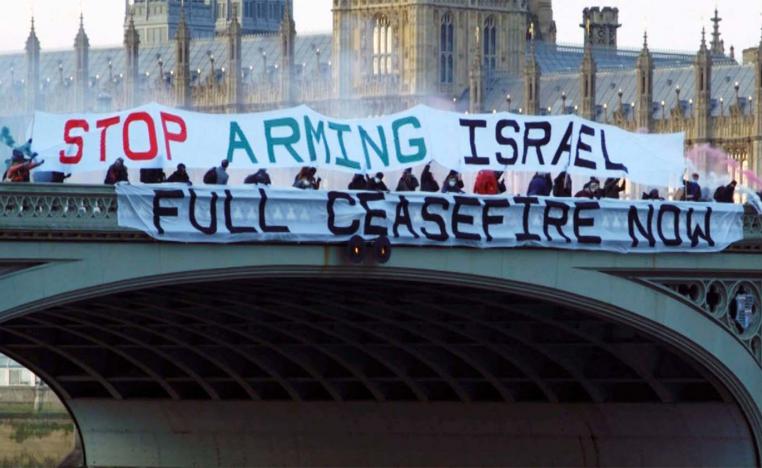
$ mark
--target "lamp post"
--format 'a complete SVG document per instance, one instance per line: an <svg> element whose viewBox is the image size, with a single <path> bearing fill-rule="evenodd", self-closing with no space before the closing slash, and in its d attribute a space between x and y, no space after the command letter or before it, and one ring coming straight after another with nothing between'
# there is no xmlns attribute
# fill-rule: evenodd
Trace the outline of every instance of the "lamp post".
<svg viewBox="0 0 762 468"><path fill-rule="evenodd" d="M566 114L567 112L567 108L566 103L567 99L567 95L565 91L564 90L561 94L562 104L562 114Z"/></svg>
<svg viewBox="0 0 762 468"><path fill-rule="evenodd" d="M506 97L507 107L509 113L511 110L512 101L512 97L511 94L507 94Z"/></svg>

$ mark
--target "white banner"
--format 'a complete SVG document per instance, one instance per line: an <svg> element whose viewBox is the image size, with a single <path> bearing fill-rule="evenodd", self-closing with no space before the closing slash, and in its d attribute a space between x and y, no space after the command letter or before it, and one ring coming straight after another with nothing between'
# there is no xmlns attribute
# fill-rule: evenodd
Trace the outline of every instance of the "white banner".
<svg viewBox="0 0 762 468"><path fill-rule="evenodd" d="M326 117L305 106L257 114L202 114L150 104L135 109L108 114L62 114L36 113L32 130L33 150L46 160L44 169L72 173L83 171L104 171L119 157L123 157L130 168L164 168L168 174L179 162L191 169L209 169L226 157L233 169L255 170L261 168L312 166L359 173L372 173L400 169L434 161L449 169L470 172L486 169L533 172L557 172L604 177L620 177L651 186L666 186L680 183L685 169L683 134L651 135L631 133L615 127L588 121L572 115L546 117L508 114L466 115L419 106L398 114L366 119L344 120Z"/></svg>
<svg viewBox="0 0 762 468"><path fill-rule="evenodd" d="M644 253L667 252L718 252L743 238L743 207L735 204L693 203L688 202L599 200L510 196L473 196L416 192L402 193L340 191L305 191L294 189L272 189L259 186L236 187L210 186L199 188L171 184L138 186L118 184L118 225L142 231L161 241L229 243L238 242L296 242L339 243L358 235L370 240L386 235L393 244L439 246L466 246L479 248L538 247Z"/></svg>

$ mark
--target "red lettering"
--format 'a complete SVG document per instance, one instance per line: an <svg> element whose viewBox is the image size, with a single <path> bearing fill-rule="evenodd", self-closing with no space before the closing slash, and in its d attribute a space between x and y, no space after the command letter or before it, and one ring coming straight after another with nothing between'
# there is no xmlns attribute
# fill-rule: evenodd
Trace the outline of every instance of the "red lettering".
<svg viewBox="0 0 762 468"><path fill-rule="evenodd" d="M112 126L118 124L120 121L120 117L116 116L116 117L109 118L97 121L96 124L97 128L102 130L100 138L100 161L106 161L106 137L107 129Z"/></svg>
<svg viewBox="0 0 762 468"><path fill-rule="evenodd" d="M124 153L130 160L150 160L156 158L158 151L157 138L154 120L147 112L136 112L128 116L124 122L123 131L123 145ZM145 151L132 151L130 144L130 127L133 122L144 122L147 128L149 140L149 148Z"/></svg>
<svg viewBox="0 0 762 468"><path fill-rule="evenodd" d="M181 143L187 141L187 129L184 120L179 116L163 112L160 112L164 135L167 159L172 160L171 154L170 141ZM167 122L171 122L175 124L179 127L179 133L170 133L168 129Z"/></svg>
<svg viewBox="0 0 762 468"><path fill-rule="evenodd" d="M65 150L61 150L59 154L59 159L62 164L78 164L83 155L84 145L84 141L82 136L72 136L71 131L75 129L79 129L89 132L89 123L85 120L75 119L66 121L64 132L64 140L67 145L76 145L77 149L76 154L72 155L66 154Z"/></svg>

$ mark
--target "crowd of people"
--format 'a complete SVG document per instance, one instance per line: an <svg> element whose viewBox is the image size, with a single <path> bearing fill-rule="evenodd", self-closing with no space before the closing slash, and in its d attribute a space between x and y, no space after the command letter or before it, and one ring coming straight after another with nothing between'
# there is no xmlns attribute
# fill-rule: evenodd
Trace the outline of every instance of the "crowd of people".
<svg viewBox="0 0 762 468"><path fill-rule="evenodd" d="M553 178L550 173L538 172L531 179L526 189L526 196L538 196L571 197L593 199L618 199L626 189L626 180L608 177L602 185L599 179L592 177L575 194L571 176L563 171ZM404 170L395 188L395 192L415 192L465 193L465 186L461 173L451 169L440 185L432 173L430 164L426 164L420 175L420 182L410 167ZM726 185L718 186L712 195L708 189L700 187L699 174L694 173L675 194L674 199L697 202L715 201L721 203L733 203L737 184L735 180ZM14 182L29 182L31 171L44 163L36 159L38 155L14 148L8 167L3 176L3 181ZM483 170L477 174L472 192L479 195L498 195L508 191L503 171ZM186 165L181 163L168 178L161 169L142 169L141 181L149 183L179 183L192 184ZM384 174L379 172L371 176L367 174L355 174L348 185L348 190L390 191L384 180ZM319 190L322 182L315 167L302 167L295 177L292 186L304 190ZM203 175L203 183L213 185L227 185L229 178L228 170L229 162L225 159L217 166L211 168ZM129 181L128 170L121 156L108 169L103 183L111 185ZM271 179L266 169L260 169L243 180L245 184L271 185ZM643 200L664 200L657 188L641 195ZM56 181L62 181L69 176L62 175Z"/></svg>

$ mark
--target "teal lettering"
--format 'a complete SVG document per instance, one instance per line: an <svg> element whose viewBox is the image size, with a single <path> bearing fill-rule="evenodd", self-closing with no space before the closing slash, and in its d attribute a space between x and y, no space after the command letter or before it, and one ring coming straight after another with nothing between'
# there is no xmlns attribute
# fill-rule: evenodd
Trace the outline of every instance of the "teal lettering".
<svg viewBox="0 0 762 468"><path fill-rule="evenodd" d="M351 131L351 127L348 125L329 122L329 129L336 131L341 151L341 157L336 157L336 164L353 169L360 170L360 163L349 159L347 153L343 136L344 133Z"/></svg>
<svg viewBox="0 0 762 468"><path fill-rule="evenodd" d="M383 127L379 125L377 128L380 139L380 146L375 143L364 128L358 126L365 158L367 164L366 169L371 171L372 165L370 158L369 150L368 146L370 146L386 168L389 166L389 152L386 138Z"/></svg>
<svg viewBox="0 0 762 468"><path fill-rule="evenodd" d="M305 133L307 141L309 153L310 153L310 161L316 161L317 155L315 146L322 141L324 146L325 152L326 163L330 163L331 158L329 145L325 135L324 122L319 120L317 127L314 127L309 117L305 115L304 120Z"/></svg>
<svg viewBox="0 0 762 468"><path fill-rule="evenodd" d="M235 150L244 150L252 163L258 163L257 159L247 139L243 133L239 125L236 121L231 121L229 137L229 146L227 156L227 161L232 162Z"/></svg>
<svg viewBox="0 0 762 468"><path fill-rule="evenodd" d="M419 130L421 127L420 121L414 116L410 116L395 120L392 124L392 129L394 137L395 147L398 161L403 164L418 162L424 160L427 154L427 150L424 138L412 138L408 140L408 144L410 147L417 148L416 152L408 154L403 153L401 146L399 134L399 130L404 126L410 125Z"/></svg>
<svg viewBox="0 0 762 468"><path fill-rule="evenodd" d="M303 159L293 147L300 139L300 131L299 126L296 120L292 118L282 118L278 119L268 120L264 121L266 140L267 140L268 156L271 163L275 163L275 146L283 146L297 162L303 162ZM273 136L273 129L279 127L287 127L291 129L291 136L277 137Z"/></svg>

